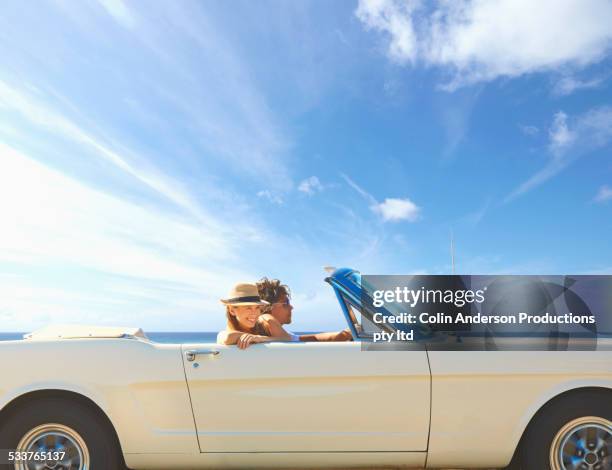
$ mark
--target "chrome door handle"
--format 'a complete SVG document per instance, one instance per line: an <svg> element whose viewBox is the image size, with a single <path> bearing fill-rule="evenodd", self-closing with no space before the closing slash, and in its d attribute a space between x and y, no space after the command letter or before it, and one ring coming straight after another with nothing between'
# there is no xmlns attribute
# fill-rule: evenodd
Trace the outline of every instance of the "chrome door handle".
<svg viewBox="0 0 612 470"><path fill-rule="evenodd" d="M200 349L196 350L189 350L185 351L186 360L191 362L195 360L196 356L201 355L209 355L216 356L220 354L220 351L216 350Z"/></svg>

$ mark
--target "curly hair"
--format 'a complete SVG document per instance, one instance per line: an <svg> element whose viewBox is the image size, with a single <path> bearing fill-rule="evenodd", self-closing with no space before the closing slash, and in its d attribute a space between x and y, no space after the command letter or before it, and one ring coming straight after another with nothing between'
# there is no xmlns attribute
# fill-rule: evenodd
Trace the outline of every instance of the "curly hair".
<svg viewBox="0 0 612 470"><path fill-rule="evenodd" d="M259 295L261 299L267 301L270 305L265 306L262 313L270 313L273 304L279 301L284 296L290 298L291 294L288 286L280 283L282 282L277 279L269 279L264 277L256 283ZM257 334L261 334L267 336L271 335L265 322L263 321L257 321L256 328Z"/></svg>
<svg viewBox="0 0 612 470"><path fill-rule="evenodd" d="M272 304L278 302L284 295L289 299L291 295L289 287L287 285L281 284L281 281L277 279L269 279L265 277L256 283L258 290L260 298Z"/></svg>

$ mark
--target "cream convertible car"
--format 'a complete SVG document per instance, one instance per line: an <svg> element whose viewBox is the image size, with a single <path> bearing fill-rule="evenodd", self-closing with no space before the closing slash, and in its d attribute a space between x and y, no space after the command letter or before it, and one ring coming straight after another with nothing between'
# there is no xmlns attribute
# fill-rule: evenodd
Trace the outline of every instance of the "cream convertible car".
<svg viewBox="0 0 612 470"><path fill-rule="evenodd" d="M372 316L360 306L358 273L341 268L328 277L356 341L341 343L272 343L255 345L246 350L214 344L158 344L150 341L138 330L66 328L60 331L48 329L31 334L28 339L0 344L0 449L18 449L17 457L57 452L55 461L15 464L15 468L104 470L127 467L138 469L220 468L409 467L506 467L534 470L612 469L612 352L452 351L424 348L410 350L366 351L369 341L361 322Z"/></svg>

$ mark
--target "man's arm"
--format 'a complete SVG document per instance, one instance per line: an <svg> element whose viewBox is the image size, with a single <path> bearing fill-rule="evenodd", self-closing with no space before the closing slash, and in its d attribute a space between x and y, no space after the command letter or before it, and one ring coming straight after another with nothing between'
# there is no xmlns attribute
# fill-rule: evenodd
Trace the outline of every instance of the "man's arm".
<svg viewBox="0 0 612 470"><path fill-rule="evenodd" d="M307 342L329 342L352 341L353 339L350 330L346 329L339 332L328 332L312 334L300 335L300 341Z"/></svg>
<svg viewBox="0 0 612 470"><path fill-rule="evenodd" d="M338 332L328 332L312 334L300 335L299 338L301 342L329 342L352 341L353 339L350 330L346 329ZM291 335L286 331L278 320L270 314L263 314L258 318L258 322L265 330L267 334L273 337L282 338L279 340L291 340Z"/></svg>

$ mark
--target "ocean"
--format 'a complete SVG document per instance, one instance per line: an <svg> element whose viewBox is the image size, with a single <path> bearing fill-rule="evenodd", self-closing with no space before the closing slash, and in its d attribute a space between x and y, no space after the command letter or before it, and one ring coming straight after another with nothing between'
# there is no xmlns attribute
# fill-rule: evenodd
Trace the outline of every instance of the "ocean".
<svg viewBox="0 0 612 470"><path fill-rule="evenodd" d="M217 332L145 332L145 333L151 341L162 343L216 343ZM18 340L23 339L24 333L16 332L0 332L0 341ZM296 332L296 334L304 334L311 333L313 332Z"/></svg>
<svg viewBox="0 0 612 470"><path fill-rule="evenodd" d="M162 343L212 343L216 342L217 332L146 332L146 334L152 341ZM16 332L0 332L0 341L16 340L23 339L24 333Z"/></svg>

